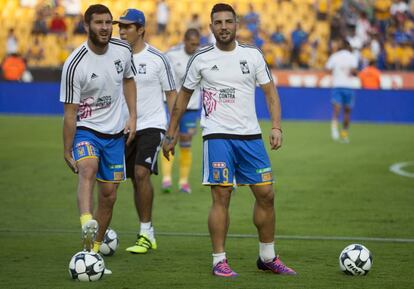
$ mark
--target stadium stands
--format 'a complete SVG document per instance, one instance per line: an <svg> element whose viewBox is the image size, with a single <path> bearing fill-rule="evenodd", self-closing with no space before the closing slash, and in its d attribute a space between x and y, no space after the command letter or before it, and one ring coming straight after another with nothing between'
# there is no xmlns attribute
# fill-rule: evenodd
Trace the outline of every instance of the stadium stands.
<svg viewBox="0 0 414 289"><path fill-rule="evenodd" d="M262 48L270 66L280 68L291 67L290 54L291 50L291 33L300 21L307 39L301 44L298 64L293 67L321 69L332 51L336 49L334 29L344 37L348 35L346 29L351 26L355 27L358 35L361 26L369 40L365 45L361 60L362 66L373 58L377 59L380 69L413 69L414 59L413 41L414 37L413 7L409 7L407 12L392 9L393 0L372 1L342 0L231 0L225 2L233 4L241 19L240 40L254 43ZM63 5L65 1L46 1L0 0L0 43L6 43L7 31L13 27L19 41L19 52L25 56L38 37L42 49L46 52L41 60L28 57L28 65L41 67L60 66L70 51L86 39L84 35L74 33L78 18L67 14L63 6L55 6L57 2ZM79 0L81 13L91 4L102 3L110 8L115 18L119 17L127 7L135 7L147 14L147 37L150 42L161 50L165 50L181 41L183 33L193 14L198 14L203 27L202 35L208 40L209 11L218 0L166 0L170 12L166 35L156 35L156 18L157 0L119 0L115 1ZM65 35L39 32L33 34L35 20L41 28L44 22L48 29L54 12L63 16L67 29ZM243 17L250 12L250 3L259 17L259 28L253 32L248 29ZM271 36L278 25L286 40L283 44L271 42ZM6 45L0 45L0 60L6 55ZM369 16L369 21L362 22L362 12ZM23 2L35 2L37 5L22 6ZM374 43L370 42L370 38L379 39ZM114 36L118 35L118 29L114 28ZM339 18L339 26L335 23ZM374 49L375 54L369 51Z"/></svg>

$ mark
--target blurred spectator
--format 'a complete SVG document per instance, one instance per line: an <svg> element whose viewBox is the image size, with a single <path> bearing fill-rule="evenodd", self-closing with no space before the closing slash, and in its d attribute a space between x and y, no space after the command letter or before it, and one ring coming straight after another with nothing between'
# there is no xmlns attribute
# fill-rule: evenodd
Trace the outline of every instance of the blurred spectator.
<svg viewBox="0 0 414 289"><path fill-rule="evenodd" d="M9 54L14 54L18 52L18 41L13 28L10 28L8 32L6 47L6 53Z"/></svg>
<svg viewBox="0 0 414 289"><path fill-rule="evenodd" d="M36 11L36 17L33 24L32 33L33 34L38 35L36 34L41 34L46 35L48 32L48 30L46 22L46 16L44 12L44 10L40 9Z"/></svg>
<svg viewBox="0 0 414 289"><path fill-rule="evenodd" d="M401 43L403 44L397 46L397 61L400 69L407 70L412 69L412 65L414 60L414 51L412 45L408 42L404 43Z"/></svg>
<svg viewBox="0 0 414 289"><path fill-rule="evenodd" d="M376 59L372 51L369 43L366 43L362 48L360 54L361 67L365 67L369 65L369 63L376 60Z"/></svg>
<svg viewBox="0 0 414 289"><path fill-rule="evenodd" d="M300 50L302 45L306 40L308 36L306 32L302 29L301 23L297 23L295 30L291 32L291 43L292 47L291 56L291 64L294 65L299 65L299 58Z"/></svg>
<svg viewBox="0 0 414 289"><path fill-rule="evenodd" d="M51 20L49 30L51 33L60 34L65 34L66 32L66 24L64 19L59 13L55 12L53 17Z"/></svg>
<svg viewBox="0 0 414 289"><path fill-rule="evenodd" d="M370 37L369 36L369 32L370 34L372 30L371 25L366 12L362 11L361 13L360 11L359 17L356 24L356 35L361 39L364 44L369 41Z"/></svg>
<svg viewBox="0 0 414 289"><path fill-rule="evenodd" d="M76 34L86 34L86 32L84 26L84 18L81 14L77 16L75 26L73 33Z"/></svg>
<svg viewBox="0 0 414 289"><path fill-rule="evenodd" d="M8 55L3 61L2 65L1 66L4 80L11 81L20 81L26 69L26 65L25 61L19 54L15 53Z"/></svg>
<svg viewBox="0 0 414 289"><path fill-rule="evenodd" d="M342 10L342 16L347 26L356 26L358 19L358 11L354 5L355 5L355 1L345 0L343 1Z"/></svg>
<svg viewBox="0 0 414 289"><path fill-rule="evenodd" d="M157 4L157 34L163 34L166 32L166 28L168 23L169 17L169 9L166 3L165 4L165 0L159 0Z"/></svg>
<svg viewBox="0 0 414 289"><path fill-rule="evenodd" d="M302 68L306 69L309 68L312 56L312 47L308 40L304 42L302 42L299 54L299 67Z"/></svg>
<svg viewBox="0 0 414 289"><path fill-rule="evenodd" d="M349 43L352 49L352 53L360 60L360 50L361 50L363 46L363 42L356 33L356 27L354 26L349 26L348 29L348 35L346 38L346 39Z"/></svg>
<svg viewBox="0 0 414 289"><path fill-rule="evenodd" d="M381 34L384 35L389 25L391 15L390 13L390 9L392 4L392 0L375 0L374 3L375 19L377 20L380 30Z"/></svg>
<svg viewBox="0 0 414 289"><path fill-rule="evenodd" d="M197 13L193 13L192 16L190 20L187 24L187 29L195 29L199 31L201 31L202 25L200 21L199 16Z"/></svg>
<svg viewBox="0 0 414 289"><path fill-rule="evenodd" d="M407 3L403 0L394 0L390 8L390 12L393 17L395 17L398 13L403 14L404 14L408 13L409 9L409 7Z"/></svg>
<svg viewBox="0 0 414 289"><path fill-rule="evenodd" d="M30 66L36 66L40 64L44 59L45 55L44 52L44 48L43 48L39 39L39 37L35 37L33 45L31 45L26 55L27 62L29 65Z"/></svg>
<svg viewBox="0 0 414 289"><path fill-rule="evenodd" d="M380 89L380 72L375 65L375 60L371 60L368 66L363 69L358 75L361 82L361 87L365 89Z"/></svg>
<svg viewBox="0 0 414 289"><path fill-rule="evenodd" d="M345 37L345 23L341 17L340 13L338 12L336 13L335 13L331 20L330 25L330 41L335 41L333 40L341 39Z"/></svg>
<svg viewBox="0 0 414 289"><path fill-rule="evenodd" d="M410 33L409 29L408 32L405 27L402 26L404 25L398 25L398 26L395 32L394 33L394 39L397 44L401 44L403 43L410 42Z"/></svg>
<svg viewBox="0 0 414 289"><path fill-rule="evenodd" d="M271 34L270 39L273 43L277 43L278 44L282 43L286 41L284 34L282 32L282 27L281 25L277 25L276 27L276 31Z"/></svg>
<svg viewBox="0 0 414 289"><path fill-rule="evenodd" d="M376 60L378 58L381 51L381 44L379 39L379 35L376 33L372 33L374 34L371 34L370 47L373 55Z"/></svg>
<svg viewBox="0 0 414 289"><path fill-rule="evenodd" d="M385 53L386 57L386 65L387 69L399 69L399 65L397 57L397 45L393 39L389 38L384 44Z"/></svg>
<svg viewBox="0 0 414 289"><path fill-rule="evenodd" d="M259 14L255 12L253 4L250 3L249 6L249 12L243 17L244 23L245 23L248 30L253 33L254 36L256 36L258 32L259 22L260 24L260 18Z"/></svg>
<svg viewBox="0 0 414 289"><path fill-rule="evenodd" d="M77 17L82 12L81 9L81 0L61 0L60 2L64 8L65 14L65 16L73 17Z"/></svg>
<svg viewBox="0 0 414 289"><path fill-rule="evenodd" d="M330 4L330 0L315 0L314 5L315 7L317 20L322 21L326 21L328 17L329 8Z"/></svg>

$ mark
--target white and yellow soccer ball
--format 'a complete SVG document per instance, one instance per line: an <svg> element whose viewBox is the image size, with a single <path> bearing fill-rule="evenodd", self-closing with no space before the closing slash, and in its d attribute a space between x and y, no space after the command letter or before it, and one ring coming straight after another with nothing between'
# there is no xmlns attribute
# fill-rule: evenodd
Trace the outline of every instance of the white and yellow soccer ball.
<svg viewBox="0 0 414 289"><path fill-rule="evenodd" d="M99 250L102 255L109 256L113 255L119 246L119 239L117 234L113 229L109 228L108 228L105 233L102 243Z"/></svg>
<svg viewBox="0 0 414 289"><path fill-rule="evenodd" d="M80 281L88 282L100 280L104 274L105 266L103 258L97 253L93 252L82 251L75 254L71 259L69 265L69 273L72 279Z"/></svg>
<svg viewBox="0 0 414 289"><path fill-rule="evenodd" d="M340 268L345 274L352 275L356 276L365 275L369 272L371 268L373 263L373 259L370 251L364 246L360 244L351 244L342 250L339 256L339 264Z"/></svg>

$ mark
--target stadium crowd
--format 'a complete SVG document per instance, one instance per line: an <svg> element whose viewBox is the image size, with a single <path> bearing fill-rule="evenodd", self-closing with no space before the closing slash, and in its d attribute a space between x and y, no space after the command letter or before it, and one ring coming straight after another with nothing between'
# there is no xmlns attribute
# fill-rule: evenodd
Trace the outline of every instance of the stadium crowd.
<svg viewBox="0 0 414 289"><path fill-rule="evenodd" d="M240 26L238 37L240 42L252 43L261 48L269 65L273 68L283 68L322 69L329 56L338 49L339 39L347 39L358 57L360 70L373 62L380 70L414 70L414 0L292 0L252 1L227 1L234 6L240 15ZM23 56L29 67L42 67L61 66L73 49L85 40L82 11L92 1L78 0L0 0L1 22L0 39L3 47L0 47L0 57L4 64L9 57ZM206 45L214 40L208 26L210 17L202 11L216 3L211 0L184 0L180 1L162 0L121 1L99 1L109 6L116 17L122 14L126 7L133 5L142 10L148 15L147 40L154 46L164 51L180 42L184 31L190 27L199 29L202 35L201 44Z"/></svg>

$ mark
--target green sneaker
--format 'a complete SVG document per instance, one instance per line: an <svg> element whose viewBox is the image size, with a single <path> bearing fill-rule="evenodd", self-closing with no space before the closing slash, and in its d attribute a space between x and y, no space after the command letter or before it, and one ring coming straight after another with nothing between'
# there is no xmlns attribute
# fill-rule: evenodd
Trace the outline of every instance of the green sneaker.
<svg viewBox="0 0 414 289"><path fill-rule="evenodd" d="M137 254L143 254L147 253L149 249L157 250L157 245L155 240L155 238L153 242L150 241L147 236L143 235L138 235L137 238L135 245L127 248L126 251Z"/></svg>

